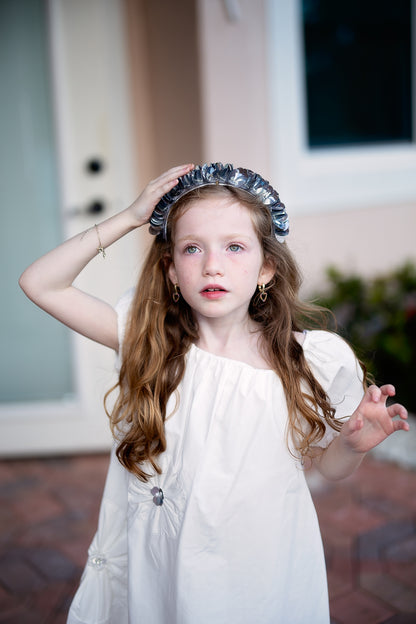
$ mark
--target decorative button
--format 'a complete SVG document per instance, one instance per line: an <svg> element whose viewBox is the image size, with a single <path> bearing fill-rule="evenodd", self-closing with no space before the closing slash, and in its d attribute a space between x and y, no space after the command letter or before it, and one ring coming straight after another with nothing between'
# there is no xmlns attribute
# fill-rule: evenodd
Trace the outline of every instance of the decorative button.
<svg viewBox="0 0 416 624"><path fill-rule="evenodd" d="M89 557L88 563L93 567L98 570L100 570L104 568L107 562L106 558L101 555L93 555Z"/></svg>
<svg viewBox="0 0 416 624"><path fill-rule="evenodd" d="M153 496L153 501L156 506L160 506L163 505L164 497L164 495L162 489L156 486L151 489L151 493Z"/></svg>

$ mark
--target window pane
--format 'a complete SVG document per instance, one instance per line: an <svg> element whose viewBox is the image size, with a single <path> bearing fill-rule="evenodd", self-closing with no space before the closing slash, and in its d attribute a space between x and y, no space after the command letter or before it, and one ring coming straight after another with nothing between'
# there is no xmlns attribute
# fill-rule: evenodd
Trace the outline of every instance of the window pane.
<svg viewBox="0 0 416 624"><path fill-rule="evenodd" d="M410 142L412 138L411 63L411 0L336 0L303 0L303 23L308 134L309 147L314 147L335 145Z"/></svg>

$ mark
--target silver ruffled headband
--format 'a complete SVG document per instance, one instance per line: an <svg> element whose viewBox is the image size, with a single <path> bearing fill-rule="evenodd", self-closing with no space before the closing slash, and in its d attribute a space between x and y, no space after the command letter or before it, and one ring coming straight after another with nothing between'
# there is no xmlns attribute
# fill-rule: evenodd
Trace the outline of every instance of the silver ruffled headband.
<svg viewBox="0 0 416 624"><path fill-rule="evenodd" d="M233 168L232 164L213 163L198 166L180 178L178 184L161 198L150 217L150 233L162 236L166 241L167 235L167 226L168 216L173 205L183 196L197 188L217 185L240 189L259 199L262 204L270 210L274 233L277 239L282 243L289 232L289 225L288 216L284 204L280 202L279 195L268 182L259 175L250 170L243 168Z"/></svg>

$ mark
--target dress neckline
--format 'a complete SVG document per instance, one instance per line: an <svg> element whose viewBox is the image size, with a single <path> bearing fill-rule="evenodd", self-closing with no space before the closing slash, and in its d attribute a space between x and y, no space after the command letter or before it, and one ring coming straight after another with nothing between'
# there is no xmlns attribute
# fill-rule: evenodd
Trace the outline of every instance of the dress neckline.
<svg viewBox="0 0 416 624"><path fill-rule="evenodd" d="M215 361L223 362L225 364L237 365L243 368L246 368L252 371L262 373L271 373L275 374L275 370L268 368L262 368L256 367L248 363L241 360L230 358L229 357L215 354L199 347L193 343L191 345L191 350L198 354L198 353L211 359Z"/></svg>
<svg viewBox="0 0 416 624"><path fill-rule="evenodd" d="M230 358L226 356L218 355L206 350L199 347L194 343L191 343L191 349L196 353L200 353L201 355L205 355L217 361L222 361L226 364L227 363L238 365L245 367L253 371L258 372L272 373L276 374L274 370L270 368L262 368L256 367L248 363L238 359ZM303 342L301 345L303 349L308 341L308 337L311 333L307 330L303 330L304 338Z"/></svg>

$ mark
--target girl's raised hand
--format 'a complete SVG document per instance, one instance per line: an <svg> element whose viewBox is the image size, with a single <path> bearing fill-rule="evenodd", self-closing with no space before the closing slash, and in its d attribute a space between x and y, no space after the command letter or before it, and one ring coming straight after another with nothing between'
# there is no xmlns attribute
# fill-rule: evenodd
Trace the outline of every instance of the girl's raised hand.
<svg viewBox="0 0 416 624"><path fill-rule="evenodd" d="M387 407L386 402L388 398L395 395L395 387L389 384L378 387L373 385L368 388L361 402L351 417L343 426L340 433L340 437L346 446L358 453L365 453L379 444L395 431L402 430L410 430L407 421L407 411L404 406L396 403ZM401 419L393 419L398 415Z"/></svg>
<svg viewBox="0 0 416 624"><path fill-rule="evenodd" d="M97 253L107 248L132 230L148 221L155 206L161 197L176 185L179 177L190 171L195 165L187 164L171 169L148 184L136 201L128 208L80 234L71 238L32 263L22 274L19 281L20 286L29 298L40 307L73 330L91 339L116 350L119 348L116 313L112 306L101 300L80 290L73 285L74 280Z"/></svg>
<svg viewBox="0 0 416 624"><path fill-rule="evenodd" d="M163 195L171 190L178 182L178 178L186 174L194 168L194 164L186 164L169 169L157 178L149 182L137 199L131 205L128 209L131 213L138 226L148 222L154 208Z"/></svg>

